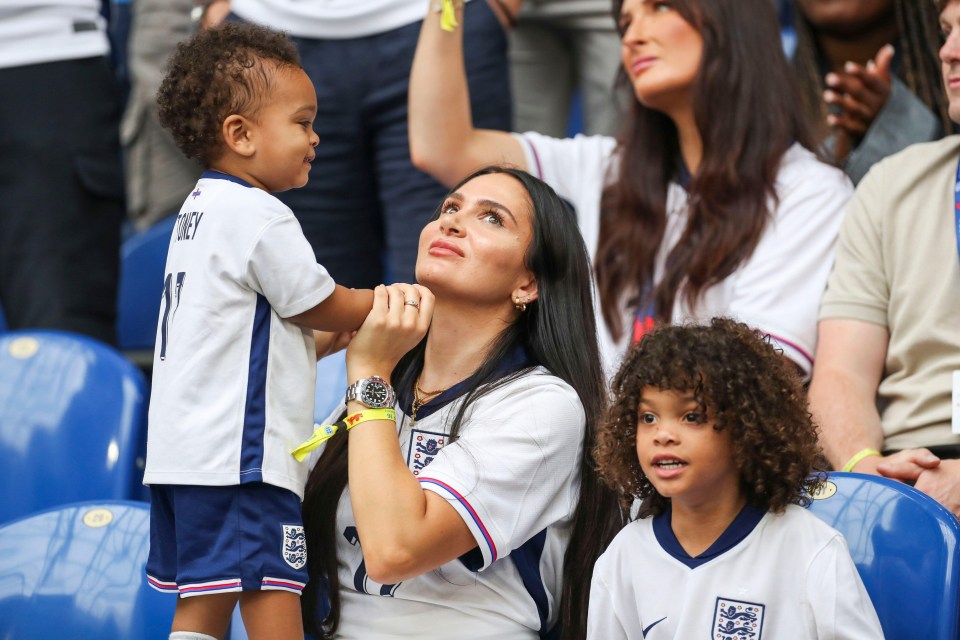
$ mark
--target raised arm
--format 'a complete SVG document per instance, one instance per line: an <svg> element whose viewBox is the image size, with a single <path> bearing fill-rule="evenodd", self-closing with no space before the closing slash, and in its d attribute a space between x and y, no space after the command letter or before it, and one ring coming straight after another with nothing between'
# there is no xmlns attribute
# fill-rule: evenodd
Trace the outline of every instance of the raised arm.
<svg viewBox="0 0 960 640"><path fill-rule="evenodd" d="M450 187L476 169L489 164L508 164L526 169L526 161L521 144L512 134L500 131L477 129L473 127L463 52L463 8L456 9L459 26L450 33L441 29L440 14L432 8L437 3L431 0L431 7L423 23L411 71L409 93L409 130L410 152L413 164ZM479 3L487 0L472 0Z"/></svg>
<svg viewBox="0 0 960 640"><path fill-rule="evenodd" d="M407 466L399 447L395 422L391 420L373 420L349 430L348 477L352 508L362 548L367 574L381 584L392 584L420 575L456 558L477 545L467 526L454 508L436 494L423 490ZM373 309L348 349L347 358L348 383L377 374L387 380L397 361L423 337L432 318L433 298L429 291L419 286L392 285L375 289ZM365 410L362 404L352 401L347 404L348 415ZM405 305L405 300L420 300L417 307Z"/></svg>
<svg viewBox="0 0 960 640"><path fill-rule="evenodd" d="M318 331L331 332L348 332L357 330L370 312L373 301L373 292L369 289L352 289L337 285L333 293L321 303L302 313L286 318L292 322Z"/></svg>
<svg viewBox="0 0 960 640"><path fill-rule="evenodd" d="M831 318L820 321L818 331L818 343L809 394L810 409L821 428L821 443L828 460L834 469L841 469L854 455L865 449L882 450L884 438L879 414L876 405L876 396L883 369L889 334L885 327L861 321ZM876 465L883 460L878 456L867 456L855 465L854 470L863 473L877 474Z"/></svg>

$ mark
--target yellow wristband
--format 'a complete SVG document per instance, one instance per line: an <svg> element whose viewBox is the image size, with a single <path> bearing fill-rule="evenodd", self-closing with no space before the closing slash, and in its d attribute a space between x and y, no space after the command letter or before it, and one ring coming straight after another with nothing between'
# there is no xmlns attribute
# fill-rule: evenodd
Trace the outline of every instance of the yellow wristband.
<svg viewBox="0 0 960 640"><path fill-rule="evenodd" d="M348 416L343 420L348 430L361 423L374 420L385 420L396 421L396 414L394 409L388 408L380 408L378 409L366 409L355 413Z"/></svg>
<svg viewBox="0 0 960 640"><path fill-rule="evenodd" d="M856 465L865 458L871 456L882 456L880 451L870 448L865 448L854 454L842 468L842 472L851 472Z"/></svg>
<svg viewBox="0 0 960 640"><path fill-rule="evenodd" d="M463 0L458 0L455 4L454 0L441 0L439 4L435 4L435 10L441 13L441 29L447 32L453 32L459 25L456 16L456 9L463 7Z"/></svg>
<svg viewBox="0 0 960 640"><path fill-rule="evenodd" d="M332 425L321 425L317 426L310 438L296 447L291 453L298 462L302 462L309 453L334 436L342 427L348 430L363 422L374 420L396 420L396 414L394 409L368 409L352 414Z"/></svg>

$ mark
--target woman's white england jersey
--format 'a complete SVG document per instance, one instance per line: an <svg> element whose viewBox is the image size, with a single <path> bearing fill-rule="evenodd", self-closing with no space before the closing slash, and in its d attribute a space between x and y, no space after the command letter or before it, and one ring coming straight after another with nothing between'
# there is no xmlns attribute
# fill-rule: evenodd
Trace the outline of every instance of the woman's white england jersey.
<svg viewBox="0 0 960 640"><path fill-rule="evenodd" d="M458 400L431 412L430 403L419 410L415 424L403 411L403 401L397 404L399 442L409 469L419 480L422 488L444 497L461 515L479 546L460 558L419 577L392 585L375 584L366 574L347 487L339 503L337 518L342 610L338 637L359 639L413 637L421 639L537 638L540 631L552 628L558 617L563 559L570 538L572 518L579 497L579 475L584 433L584 411L575 390L539 366L474 402L467 411L458 440L448 444L449 426L459 406ZM444 394L455 398L459 391L455 386Z"/></svg>

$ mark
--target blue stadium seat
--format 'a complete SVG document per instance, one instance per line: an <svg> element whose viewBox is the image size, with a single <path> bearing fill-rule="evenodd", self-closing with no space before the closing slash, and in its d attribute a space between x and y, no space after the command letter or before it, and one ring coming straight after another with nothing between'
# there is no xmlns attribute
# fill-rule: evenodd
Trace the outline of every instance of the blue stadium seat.
<svg viewBox="0 0 960 640"><path fill-rule="evenodd" d="M881 477L852 473L834 472L829 475L829 483L813 500L809 511L844 534L861 577L876 609L887 640L957 640L960 627L960 521L933 499L908 485Z"/></svg>
<svg viewBox="0 0 960 640"><path fill-rule="evenodd" d="M347 385L347 379L345 365L345 349L318 361L315 395L315 421L320 424L343 400Z"/></svg>
<svg viewBox="0 0 960 640"><path fill-rule="evenodd" d="M144 572L149 540L149 506L144 503L125 501L95 501L72 504L35 514L0 527L0 637L21 640L85 640L121 638L125 640L167 640L176 600L174 595L160 593L148 586Z"/></svg>
<svg viewBox="0 0 960 640"><path fill-rule="evenodd" d="M136 458L145 441L145 383L141 373L112 348L88 337L53 330L11 331L0 335L0 484L5 490L0 505L0 523L57 505L87 499L125 499L141 495L142 470Z"/></svg>
<svg viewBox="0 0 960 640"><path fill-rule="evenodd" d="M117 336L119 348L138 364L151 364L152 360L164 278L164 271L169 243L176 216L172 215L158 222L149 228L126 239L121 248L121 260L118 305Z"/></svg>

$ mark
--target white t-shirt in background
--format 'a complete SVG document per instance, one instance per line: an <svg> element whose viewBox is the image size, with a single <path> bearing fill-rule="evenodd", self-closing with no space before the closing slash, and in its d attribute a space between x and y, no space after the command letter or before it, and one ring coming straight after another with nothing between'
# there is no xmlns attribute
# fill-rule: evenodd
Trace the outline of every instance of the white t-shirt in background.
<svg viewBox="0 0 960 640"><path fill-rule="evenodd" d="M843 172L818 160L812 153L795 143L784 155L776 183L779 205L773 208L774 214L752 255L729 278L705 291L700 303L692 309L678 296L672 315L673 323L705 321L719 315L732 317L770 335L779 348L809 376L812 368L819 305L833 261L834 250L845 207L853 188ZM591 260L595 259L599 239L601 194L616 169L615 139L603 136L582 136L562 140L531 132L516 135L524 148L529 171L545 181L574 206ZM667 223L664 239L656 259L655 278L660 279L667 256L681 236L687 223L687 193L679 184L671 183L668 190ZM625 335L614 341L601 316L597 299L598 332L605 369L611 375L616 370L629 342L633 318L624 310ZM624 291L625 302L637 291Z"/></svg>

